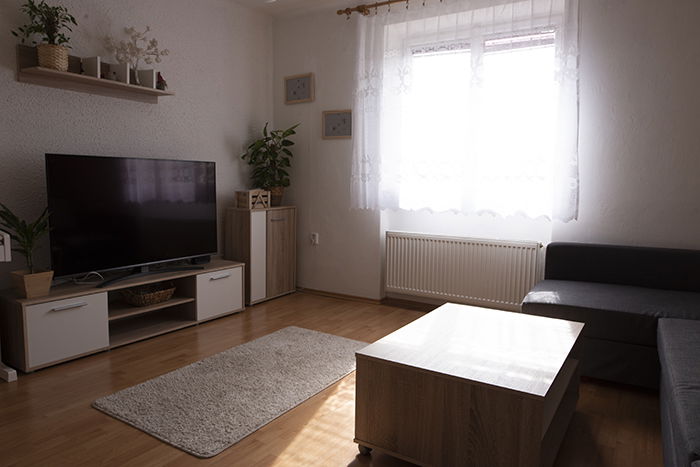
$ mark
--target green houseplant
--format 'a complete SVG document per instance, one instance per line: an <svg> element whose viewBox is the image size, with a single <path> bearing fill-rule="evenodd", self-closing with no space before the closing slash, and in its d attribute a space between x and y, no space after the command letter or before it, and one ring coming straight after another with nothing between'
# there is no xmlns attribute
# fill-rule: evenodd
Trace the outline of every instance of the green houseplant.
<svg viewBox="0 0 700 467"><path fill-rule="evenodd" d="M26 258L27 266L26 270L15 271L11 272L15 285L26 298L30 298L47 295L49 291L53 277L53 271L37 271L34 262L34 253L40 239L49 232L49 218L48 209L44 210L40 216L33 222L29 223L17 216L4 204L0 203L0 228L7 231L19 247L12 249Z"/></svg>
<svg viewBox="0 0 700 467"><path fill-rule="evenodd" d="M271 204L275 206L280 206L284 188L290 185L288 169L291 165L291 159L293 155L290 149L295 143L288 138L296 134L295 130L299 124L294 125L286 130L273 130L268 132L268 123L266 123L262 133L262 137L256 140L248 146L247 151L241 156L252 168L251 178L255 187L270 191L272 199Z"/></svg>
<svg viewBox="0 0 700 467"><path fill-rule="evenodd" d="M66 45L69 41L65 31L72 32L72 25L78 25L75 19L69 12L65 6L50 6L44 1L27 0L20 9L29 16L29 23L19 27L11 32L14 36L21 38L22 43L33 37L39 39L32 42L37 45L37 53L39 66L63 71L68 71L68 52Z"/></svg>

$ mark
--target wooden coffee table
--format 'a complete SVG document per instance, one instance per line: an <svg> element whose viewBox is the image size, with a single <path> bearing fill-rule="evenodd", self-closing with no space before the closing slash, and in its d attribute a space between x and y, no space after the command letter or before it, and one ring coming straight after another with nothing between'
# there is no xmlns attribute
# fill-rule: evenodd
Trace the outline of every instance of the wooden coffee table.
<svg viewBox="0 0 700 467"><path fill-rule="evenodd" d="M549 466L553 463L578 399L578 361L570 357L584 324L574 322L456 304L445 304L408 325L357 352L355 441L364 455L374 448L420 465L509 467L524 466Z"/></svg>

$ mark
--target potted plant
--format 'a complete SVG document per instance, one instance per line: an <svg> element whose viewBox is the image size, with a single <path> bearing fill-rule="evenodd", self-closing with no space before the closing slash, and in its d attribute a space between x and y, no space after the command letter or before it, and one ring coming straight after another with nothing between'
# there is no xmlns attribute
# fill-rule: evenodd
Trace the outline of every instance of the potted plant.
<svg viewBox="0 0 700 467"><path fill-rule="evenodd" d="M295 129L299 123L285 130L273 130L268 132L266 122L263 132L263 136L249 145L246 152L241 157L253 167L251 175L255 187L271 191L271 204L278 207L281 203L284 188L290 185L289 175L286 169L291 167L291 158L293 154L289 148L295 144L288 138L296 134Z"/></svg>
<svg viewBox="0 0 700 467"><path fill-rule="evenodd" d="M50 289L54 271L39 271L35 269L34 258L34 252L40 239L49 232L48 217L48 209L44 210L42 214L31 224L21 219L2 203L0 203L0 227L8 232L13 240L17 243L19 247L12 249L25 257L27 264L27 270L12 271L11 274L16 287L27 299L47 295Z"/></svg>
<svg viewBox="0 0 700 467"><path fill-rule="evenodd" d="M23 44L31 37L39 35L39 42L33 41L37 46L38 65L42 67L63 71L68 71L68 51L65 45L69 41L65 31L72 32L71 25L77 25L75 18L69 13L65 6L50 6L44 1L27 0L20 9L29 16L30 22L10 32L16 37L20 37Z"/></svg>

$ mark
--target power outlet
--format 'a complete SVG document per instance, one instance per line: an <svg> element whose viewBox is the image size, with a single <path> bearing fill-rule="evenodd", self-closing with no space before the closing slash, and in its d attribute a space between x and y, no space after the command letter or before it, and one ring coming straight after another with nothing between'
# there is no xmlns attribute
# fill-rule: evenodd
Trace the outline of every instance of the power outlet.
<svg viewBox="0 0 700 467"><path fill-rule="evenodd" d="M313 232L310 235L310 240L312 245L318 245L319 243L319 233Z"/></svg>

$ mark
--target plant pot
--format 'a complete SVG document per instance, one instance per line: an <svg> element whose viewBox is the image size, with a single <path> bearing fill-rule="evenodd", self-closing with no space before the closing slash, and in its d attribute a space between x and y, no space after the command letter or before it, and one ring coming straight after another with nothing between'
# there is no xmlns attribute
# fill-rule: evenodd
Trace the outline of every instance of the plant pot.
<svg viewBox="0 0 700 467"><path fill-rule="evenodd" d="M270 188L271 198L271 206L279 206L282 204L282 200L284 192L284 187L280 186L278 187L272 187Z"/></svg>
<svg viewBox="0 0 700 467"><path fill-rule="evenodd" d="M38 66L60 71L68 71L69 64L68 49L64 46L49 44L39 44L37 47Z"/></svg>
<svg viewBox="0 0 700 467"><path fill-rule="evenodd" d="M12 280L16 288L23 298L34 298L48 295L50 290L54 272L50 271L40 272L29 274L27 270L11 271Z"/></svg>

